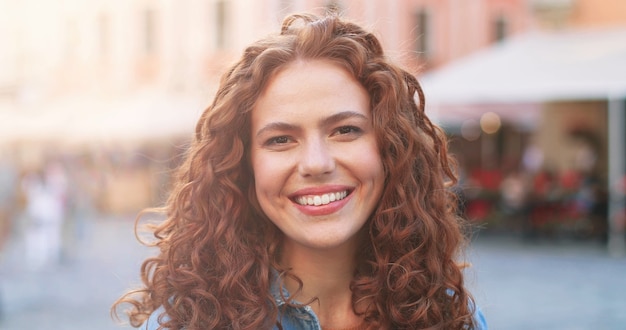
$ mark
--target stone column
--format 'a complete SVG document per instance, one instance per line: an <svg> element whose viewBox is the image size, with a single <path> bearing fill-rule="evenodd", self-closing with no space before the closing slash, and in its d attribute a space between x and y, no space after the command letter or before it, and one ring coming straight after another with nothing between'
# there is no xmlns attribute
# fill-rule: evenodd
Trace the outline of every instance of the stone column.
<svg viewBox="0 0 626 330"><path fill-rule="evenodd" d="M626 185L626 98L622 95L619 97L613 97L608 100L608 190L609 194L608 207L608 251L610 255L618 257L622 256L626 256L626 199L625 195Z"/></svg>

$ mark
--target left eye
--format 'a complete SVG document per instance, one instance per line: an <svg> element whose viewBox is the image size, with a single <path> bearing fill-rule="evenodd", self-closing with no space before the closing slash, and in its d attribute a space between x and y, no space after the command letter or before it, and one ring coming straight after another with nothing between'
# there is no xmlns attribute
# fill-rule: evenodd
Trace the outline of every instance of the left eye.
<svg viewBox="0 0 626 330"><path fill-rule="evenodd" d="M358 127L352 126L341 126L336 130L337 134L341 134L341 135L345 134L358 133L361 131Z"/></svg>

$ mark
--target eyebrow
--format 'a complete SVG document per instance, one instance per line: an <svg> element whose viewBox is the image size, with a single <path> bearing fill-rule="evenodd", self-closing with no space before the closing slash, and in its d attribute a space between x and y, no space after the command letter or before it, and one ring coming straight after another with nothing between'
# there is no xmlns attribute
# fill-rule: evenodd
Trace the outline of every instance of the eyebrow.
<svg viewBox="0 0 626 330"><path fill-rule="evenodd" d="M297 126L283 122L272 122L259 129L257 133L256 132L256 137L257 137L261 136L264 132L269 131L277 130L280 131L292 131L297 129Z"/></svg>
<svg viewBox="0 0 626 330"><path fill-rule="evenodd" d="M343 111L322 119L319 123L321 127L330 125L337 122L347 119L352 118L356 118L364 120L368 120L368 117L363 114L359 112L353 111ZM256 136L258 137L267 131L277 130L280 131L289 131L298 130L299 128L295 125L290 124L285 122L273 122L266 125L257 131Z"/></svg>
<svg viewBox="0 0 626 330"><path fill-rule="evenodd" d="M353 111L344 111L342 112L336 113L328 117L321 120L320 122L320 126L327 126L340 121L351 118L356 118L364 120L369 120L368 117L363 114L359 112Z"/></svg>

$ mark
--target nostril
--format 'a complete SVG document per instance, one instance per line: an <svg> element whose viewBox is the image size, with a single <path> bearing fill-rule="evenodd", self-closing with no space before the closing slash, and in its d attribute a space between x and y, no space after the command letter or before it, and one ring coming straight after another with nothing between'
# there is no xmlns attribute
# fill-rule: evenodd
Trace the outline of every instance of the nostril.
<svg viewBox="0 0 626 330"><path fill-rule="evenodd" d="M299 163L299 170L302 176L313 176L327 174L332 172L335 168L335 161L333 157L327 153L318 151L314 153L311 152L306 155L302 157Z"/></svg>

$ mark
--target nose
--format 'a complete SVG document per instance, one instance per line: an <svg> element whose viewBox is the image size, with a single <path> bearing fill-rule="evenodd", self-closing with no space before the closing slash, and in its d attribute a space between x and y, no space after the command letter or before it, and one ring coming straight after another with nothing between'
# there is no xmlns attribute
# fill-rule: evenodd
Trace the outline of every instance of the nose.
<svg viewBox="0 0 626 330"><path fill-rule="evenodd" d="M298 169L301 175L307 177L323 175L333 172L335 168L335 160L327 143L321 138L317 138L313 139L309 139L302 147L302 151L300 154Z"/></svg>

